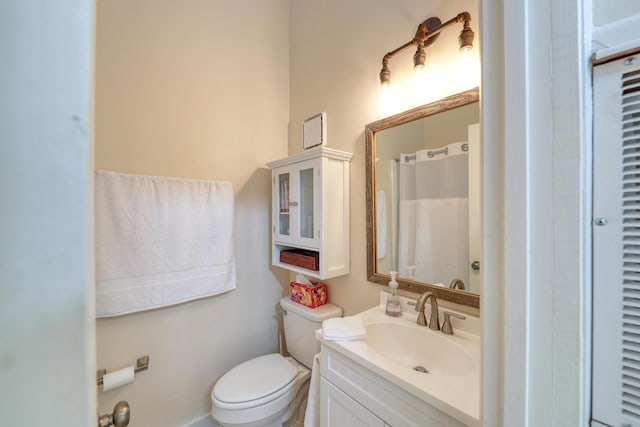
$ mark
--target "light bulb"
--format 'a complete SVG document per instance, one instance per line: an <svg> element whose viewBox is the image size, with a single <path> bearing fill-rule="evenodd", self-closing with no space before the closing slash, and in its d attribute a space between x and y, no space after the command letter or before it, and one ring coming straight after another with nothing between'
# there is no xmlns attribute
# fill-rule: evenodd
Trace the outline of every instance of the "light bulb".
<svg viewBox="0 0 640 427"><path fill-rule="evenodd" d="M426 58L426 52L425 52L422 44L419 44L415 53L413 57L414 67L415 69L419 69L424 68L424 66Z"/></svg>
<svg viewBox="0 0 640 427"><path fill-rule="evenodd" d="M479 76L478 64L476 62L472 49L461 49L456 69L457 80L461 87L472 87L477 85Z"/></svg>
<svg viewBox="0 0 640 427"><path fill-rule="evenodd" d="M388 83L384 84L381 84L379 88L379 110L383 117L389 116L398 111L399 101L399 96L398 91L396 86Z"/></svg>
<svg viewBox="0 0 640 427"><path fill-rule="evenodd" d="M414 69L413 76L410 89L411 93L412 101L413 105L420 105L424 103L427 98L428 94L428 74L427 70L423 64L421 67L415 67Z"/></svg>

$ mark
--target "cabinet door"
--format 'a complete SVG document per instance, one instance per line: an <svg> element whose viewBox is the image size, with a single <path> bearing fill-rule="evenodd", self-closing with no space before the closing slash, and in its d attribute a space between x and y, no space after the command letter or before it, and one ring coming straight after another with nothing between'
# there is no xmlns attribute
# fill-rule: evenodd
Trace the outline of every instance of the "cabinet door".
<svg viewBox="0 0 640 427"><path fill-rule="evenodd" d="M289 166L276 169L273 172L273 190L274 222L274 240L282 242L290 242L296 231L291 217L291 200L290 196L291 192L296 190L291 187L295 184L292 178L295 174L295 169Z"/></svg>
<svg viewBox="0 0 640 427"><path fill-rule="evenodd" d="M318 248L320 240L318 231L320 206L320 162L314 159L275 169L273 174L274 196L274 213L276 220L274 238L276 242L311 248Z"/></svg>
<svg viewBox="0 0 640 427"><path fill-rule="evenodd" d="M640 426L640 286L640 178L640 63L623 58L594 68L594 98L593 257L593 347L592 418L603 424L617 426Z"/></svg>
<svg viewBox="0 0 640 427"><path fill-rule="evenodd" d="M385 427L386 425L382 420L325 379L321 378L321 419L320 425L323 427L342 427L346 426L353 427Z"/></svg>

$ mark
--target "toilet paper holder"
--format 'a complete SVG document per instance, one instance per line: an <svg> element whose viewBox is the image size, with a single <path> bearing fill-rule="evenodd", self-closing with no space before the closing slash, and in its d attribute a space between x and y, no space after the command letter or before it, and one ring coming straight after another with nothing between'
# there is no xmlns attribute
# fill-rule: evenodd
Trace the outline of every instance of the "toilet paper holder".
<svg viewBox="0 0 640 427"><path fill-rule="evenodd" d="M134 372L137 373L141 371L147 370L149 367L149 356L145 355L137 359L136 363L136 367L134 368ZM97 375L97 385L103 385L103 376L108 373L106 369L98 369L96 373Z"/></svg>

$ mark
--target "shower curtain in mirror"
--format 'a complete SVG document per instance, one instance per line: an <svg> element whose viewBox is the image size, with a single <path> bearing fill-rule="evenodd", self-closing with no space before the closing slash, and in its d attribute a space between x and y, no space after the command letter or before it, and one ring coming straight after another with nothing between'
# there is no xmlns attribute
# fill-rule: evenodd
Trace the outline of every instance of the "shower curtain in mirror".
<svg viewBox="0 0 640 427"><path fill-rule="evenodd" d="M453 279L458 278L469 284L468 173L468 142L458 142L437 149L421 150L413 154L401 154L400 163L398 268L400 277L413 277L419 281L448 286Z"/></svg>

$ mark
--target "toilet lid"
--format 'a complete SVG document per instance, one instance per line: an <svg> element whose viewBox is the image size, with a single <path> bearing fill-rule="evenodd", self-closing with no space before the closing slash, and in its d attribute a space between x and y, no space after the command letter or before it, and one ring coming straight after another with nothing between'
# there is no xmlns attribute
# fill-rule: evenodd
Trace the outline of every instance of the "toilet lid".
<svg viewBox="0 0 640 427"><path fill-rule="evenodd" d="M294 380L298 372L295 366L280 354L274 353L249 360L235 367L220 378L214 387L213 392L215 398L222 402L229 403L240 403L260 399L276 392L286 386Z"/></svg>

